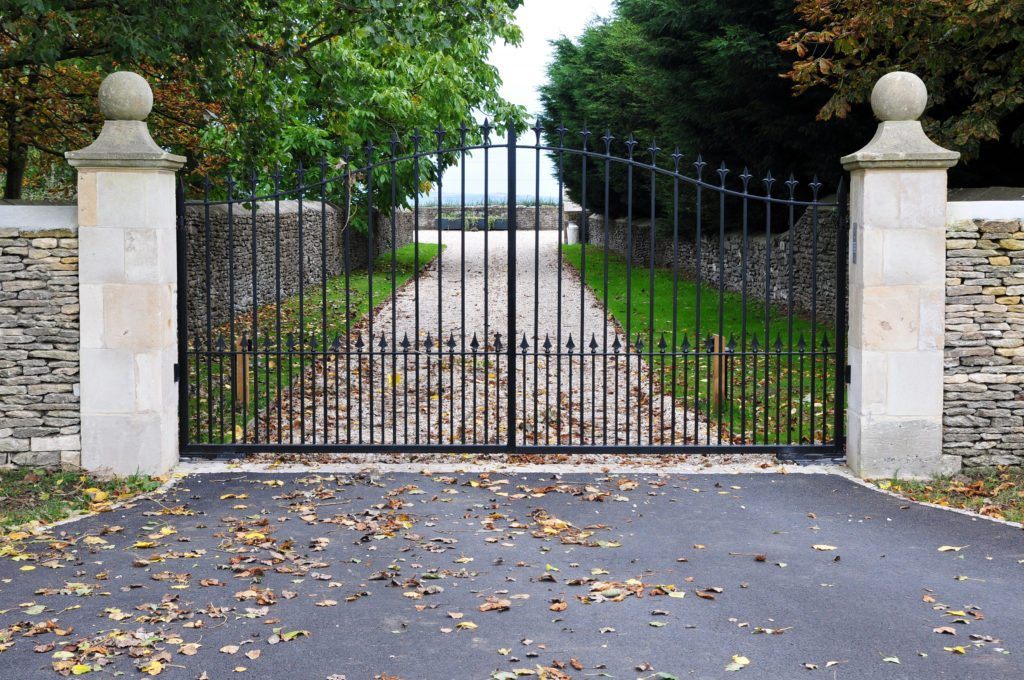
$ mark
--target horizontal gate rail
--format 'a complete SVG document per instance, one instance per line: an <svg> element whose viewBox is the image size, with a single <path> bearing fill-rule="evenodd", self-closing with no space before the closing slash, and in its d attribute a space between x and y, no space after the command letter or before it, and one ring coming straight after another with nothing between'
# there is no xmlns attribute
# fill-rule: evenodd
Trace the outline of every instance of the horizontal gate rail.
<svg viewBox="0 0 1024 680"><path fill-rule="evenodd" d="M507 126L505 142L491 142L492 124L399 139L290 171L204 182L201 200L179 200L180 449L199 456L234 456L252 452L558 453L771 453L794 459L841 458L844 450L847 189L839 185L835 199L822 198L822 183L730 172L724 163L708 174L706 162L604 134L535 125L532 144ZM545 207L541 200L542 160L554 166L559 195ZM468 158L478 166L483 194L467 193ZM503 194L495 194L489 183L493 166L507 173ZM460 162L456 188L445 170ZM516 197L533 193L532 204L519 206ZM566 205L566 187L579 206Z"/></svg>

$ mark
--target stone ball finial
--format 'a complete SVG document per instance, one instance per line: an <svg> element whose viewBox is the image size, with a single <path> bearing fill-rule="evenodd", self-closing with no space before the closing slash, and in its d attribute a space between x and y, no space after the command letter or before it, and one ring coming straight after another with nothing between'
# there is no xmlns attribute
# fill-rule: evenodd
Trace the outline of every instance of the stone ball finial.
<svg viewBox="0 0 1024 680"><path fill-rule="evenodd" d="M106 76L99 87L98 96L101 112L106 120L144 121L151 111L153 102L153 93L146 79L136 73L127 71L118 71Z"/></svg>
<svg viewBox="0 0 1024 680"><path fill-rule="evenodd" d="M918 120L926 108L928 95L924 82L914 73L902 71L895 71L882 76L876 83L871 94L870 101L875 116L880 122L895 121L909 121Z"/></svg>

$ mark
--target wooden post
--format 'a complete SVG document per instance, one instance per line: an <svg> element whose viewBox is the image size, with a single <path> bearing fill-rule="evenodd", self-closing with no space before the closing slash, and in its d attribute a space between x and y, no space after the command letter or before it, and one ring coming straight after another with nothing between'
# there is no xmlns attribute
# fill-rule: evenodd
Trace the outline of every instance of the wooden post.
<svg viewBox="0 0 1024 680"><path fill-rule="evenodd" d="M725 376L725 368L724 345L722 336L716 335L712 335L713 343L712 378L712 398L716 408L720 410L722 405Z"/></svg>
<svg viewBox="0 0 1024 680"><path fill-rule="evenodd" d="M232 393L236 404L247 404L249 401L249 389L248 380L250 363L247 348L243 346L241 340L236 340L234 360L235 369L233 378Z"/></svg>

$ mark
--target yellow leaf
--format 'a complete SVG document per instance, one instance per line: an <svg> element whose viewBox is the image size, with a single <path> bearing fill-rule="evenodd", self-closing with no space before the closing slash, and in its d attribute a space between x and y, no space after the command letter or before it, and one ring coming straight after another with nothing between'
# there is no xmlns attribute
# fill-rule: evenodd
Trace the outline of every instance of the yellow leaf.
<svg viewBox="0 0 1024 680"><path fill-rule="evenodd" d="M936 549L940 552L957 552L969 546L958 546L944 545Z"/></svg>
<svg viewBox="0 0 1024 680"><path fill-rule="evenodd" d="M966 649L962 646L956 646L952 647L943 647L944 650L952 653L961 655L966 654Z"/></svg>
<svg viewBox="0 0 1024 680"><path fill-rule="evenodd" d="M36 569L36 567L32 565L25 565L20 567L20 571L27 572L27 571L31 571Z"/></svg>
<svg viewBox="0 0 1024 680"><path fill-rule="evenodd" d="M102 502L108 499L109 495L108 493L97 488L93 487L84 490L83 492L92 502Z"/></svg>
<svg viewBox="0 0 1024 680"><path fill-rule="evenodd" d="M155 676L160 674L164 667L160 661L156 660L151 660L151 661L141 667L140 666L140 671L151 676Z"/></svg>
<svg viewBox="0 0 1024 680"><path fill-rule="evenodd" d="M470 621L462 621L457 624L456 628L463 629L474 630L478 628L477 624Z"/></svg>
<svg viewBox="0 0 1024 680"><path fill-rule="evenodd" d="M92 672L93 668L91 666L83 664L77 664L71 667L71 673L74 675L83 675Z"/></svg>
<svg viewBox="0 0 1024 680"><path fill-rule="evenodd" d="M812 546L814 550L821 551L832 551L837 550L838 547L825 544L816 544Z"/></svg>

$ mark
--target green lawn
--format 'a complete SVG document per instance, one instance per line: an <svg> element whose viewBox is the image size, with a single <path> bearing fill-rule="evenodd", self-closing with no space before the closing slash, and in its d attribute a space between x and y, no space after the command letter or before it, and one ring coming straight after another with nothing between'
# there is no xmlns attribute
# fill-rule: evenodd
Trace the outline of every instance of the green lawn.
<svg viewBox="0 0 1024 680"><path fill-rule="evenodd" d="M232 373L230 352L191 356L189 368L189 434L191 442L218 443L243 440L252 434L252 424L258 417L260 439L264 437L264 420L271 404L270 413L277 398L279 376L282 390L286 390L314 361L308 353L311 335L318 352L322 351L323 323L322 285L308 286L302 299L301 316L299 295L290 296L281 302L281 328L279 341L277 333L277 304L261 306L257 316L258 345L255 360L251 358L246 383L248 398L235 400L232 391ZM357 324L366 316L370 308L369 274L365 269L329 279L327 286L327 342L328 348L336 337L344 338L350 326ZM372 306L377 306L391 296L393 282L396 289L413 277L417 257L414 244L408 244L394 251L383 252L374 263ZM422 271L439 253L437 244L419 243L418 262ZM236 338L243 332L251 333L252 313L245 313L236 318ZM288 333L295 337L296 351L279 364L274 353L288 350ZM298 338L304 327L307 354L298 354ZM214 338L228 335L228 326L214 330ZM270 352L265 354L263 337L270 340Z"/></svg>
<svg viewBox="0 0 1024 680"><path fill-rule="evenodd" d="M674 378L677 399L689 410L698 410L723 428L724 432L747 443L794 444L832 440L836 367L833 329L819 319L815 330L810 319L796 315L790 320L785 309L771 307L768 319L769 352L765 352L765 305L749 294L746 303L746 353L743 352L743 298L738 292L719 294L716 286L702 283L699 308L697 303L697 282L679 277L675 302L677 354L674 371L671 353L673 322L673 274L671 269L655 268L653 295L649 268L633 265L631 276L632 289L627 300L627 268L625 259L614 253L608 253L608 310L625 331L628 313L631 339L641 336L647 354L652 339L650 319L653 310L654 355L649 361L668 393ZM605 253L599 246L587 245L585 282L598 299L604 302ZM710 368L719 355L724 363L723 396L719 403L712 398ZM564 259L579 272L582 265L583 245L571 245L563 247ZM709 335L720 333L731 352L709 353L706 344ZM664 336L667 356L660 356L658 346ZM821 350L826 337L830 347L827 355ZM812 357L812 335L819 352ZM698 353L694 351L698 337L703 339ZM756 354L752 351L755 337L759 346ZM684 338L690 351L683 355ZM696 324L700 310L700 329Z"/></svg>
<svg viewBox="0 0 1024 680"><path fill-rule="evenodd" d="M109 509L111 503L125 500L137 494L154 490L160 486L162 480L141 476L135 476L102 480L80 472L43 469L16 468L12 470L0 470L0 538L5 530L32 521L51 523L76 513L89 510L98 511ZM0 541L0 555L4 548Z"/></svg>

